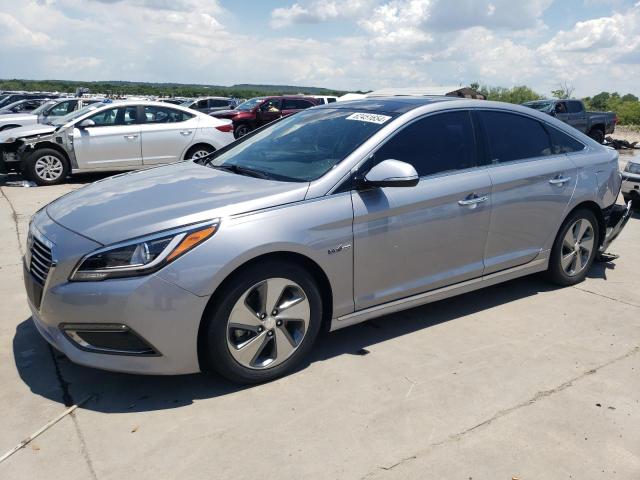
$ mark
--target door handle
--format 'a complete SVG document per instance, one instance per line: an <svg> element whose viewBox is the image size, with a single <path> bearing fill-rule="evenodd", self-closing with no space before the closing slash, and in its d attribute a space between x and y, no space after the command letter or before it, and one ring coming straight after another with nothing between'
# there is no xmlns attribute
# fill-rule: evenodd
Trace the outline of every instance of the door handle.
<svg viewBox="0 0 640 480"><path fill-rule="evenodd" d="M129 135L124 135L124 138L127 139L134 139L138 137L138 135L136 134L133 134Z"/></svg>
<svg viewBox="0 0 640 480"><path fill-rule="evenodd" d="M186 135L184 136L192 134L192 131L190 130L184 130L179 132L181 133L179 134Z"/></svg>
<svg viewBox="0 0 640 480"><path fill-rule="evenodd" d="M458 204L462 206L472 206L477 204L482 203L488 200L488 196L479 196L475 194L473 194L463 199L458 201Z"/></svg>
<svg viewBox="0 0 640 480"><path fill-rule="evenodd" d="M571 180L571 177L564 177L560 175L557 176L549 180L549 183L553 185L558 185L563 186L563 185Z"/></svg>

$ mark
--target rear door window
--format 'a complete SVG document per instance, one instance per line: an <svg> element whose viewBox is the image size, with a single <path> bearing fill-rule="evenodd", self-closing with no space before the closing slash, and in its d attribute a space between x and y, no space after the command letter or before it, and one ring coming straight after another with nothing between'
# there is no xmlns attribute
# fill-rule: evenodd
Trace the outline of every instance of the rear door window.
<svg viewBox="0 0 640 480"><path fill-rule="evenodd" d="M550 138L543 126L538 120L521 115L498 111L480 111L479 114L487 140L490 163L494 164L551 155L552 151Z"/></svg>
<svg viewBox="0 0 640 480"><path fill-rule="evenodd" d="M578 152L584 150L585 145L563 132L546 124L546 128L551 138L553 154L560 154Z"/></svg>
<svg viewBox="0 0 640 480"><path fill-rule="evenodd" d="M194 115L173 108L153 106L145 106L145 123L151 123L155 124L160 123L177 123L185 121L193 117Z"/></svg>
<svg viewBox="0 0 640 480"><path fill-rule="evenodd" d="M477 166L477 155L472 122L468 111L456 111L436 114L415 121L397 133L380 148L375 154L375 164L388 159L398 160L412 164L419 175L424 176L445 172L465 169Z"/></svg>

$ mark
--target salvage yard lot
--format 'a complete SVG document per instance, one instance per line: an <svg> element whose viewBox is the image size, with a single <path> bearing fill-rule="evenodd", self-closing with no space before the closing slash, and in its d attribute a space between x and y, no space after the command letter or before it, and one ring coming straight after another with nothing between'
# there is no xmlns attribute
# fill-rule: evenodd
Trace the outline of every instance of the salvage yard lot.
<svg viewBox="0 0 640 480"><path fill-rule="evenodd" d="M595 264L585 282L572 288L556 288L533 276L361 324L326 336L319 341L310 365L289 376L265 385L241 388L214 376L146 377L103 372L74 365L46 345L32 325L22 284L21 260L30 216L49 201L98 177L80 175L72 184L50 187L22 188L1 183L0 212L0 297L3 303L0 336L0 401L4 406L0 440L0 456L75 403L90 397L75 413L66 417L0 465L0 478L118 479L123 478L332 478L543 479L640 478L640 215L636 213L610 251L621 255L609 264Z"/></svg>

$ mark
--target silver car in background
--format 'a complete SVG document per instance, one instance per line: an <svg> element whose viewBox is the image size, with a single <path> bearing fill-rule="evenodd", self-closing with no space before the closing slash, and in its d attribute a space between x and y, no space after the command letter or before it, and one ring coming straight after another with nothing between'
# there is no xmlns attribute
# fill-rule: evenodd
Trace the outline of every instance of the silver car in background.
<svg viewBox="0 0 640 480"><path fill-rule="evenodd" d="M292 371L306 359L321 328L335 330L376 317L538 272L561 286L582 282L595 258L621 230L629 216L628 208L615 204L621 184L617 153L552 117L524 107L468 99L391 97L338 103L311 108L254 131L233 144L199 160L117 176L94 183L50 203L31 219L23 276L34 321L42 336L76 363L109 370L153 374L182 374L212 369L239 383L265 382Z"/></svg>
<svg viewBox="0 0 640 480"><path fill-rule="evenodd" d="M29 125L54 123L60 118L88 105L102 101L104 99L90 99L68 98L64 99L47 100L37 108L31 111L8 115L0 115L0 131L7 130Z"/></svg>
<svg viewBox="0 0 640 480"><path fill-rule="evenodd" d="M0 132L0 171L22 171L26 176L40 185L49 185L62 182L71 173L95 171L111 171L140 169L205 156L235 141L231 121L218 119L186 108L159 102L139 101L124 101L112 103L94 103L45 125L27 126Z"/></svg>

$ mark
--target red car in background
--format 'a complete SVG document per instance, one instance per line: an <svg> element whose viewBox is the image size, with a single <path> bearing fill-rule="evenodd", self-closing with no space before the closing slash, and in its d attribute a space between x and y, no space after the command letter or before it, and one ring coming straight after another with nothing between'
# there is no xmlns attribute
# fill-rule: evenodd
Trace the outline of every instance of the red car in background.
<svg viewBox="0 0 640 480"><path fill-rule="evenodd" d="M232 120L234 128L234 134L236 138L240 138L256 128L278 119L319 104L318 100L312 97L296 95L294 96L276 96L258 97L250 99L239 105L234 110L225 110L213 112L209 115L219 118L223 118Z"/></svg>

